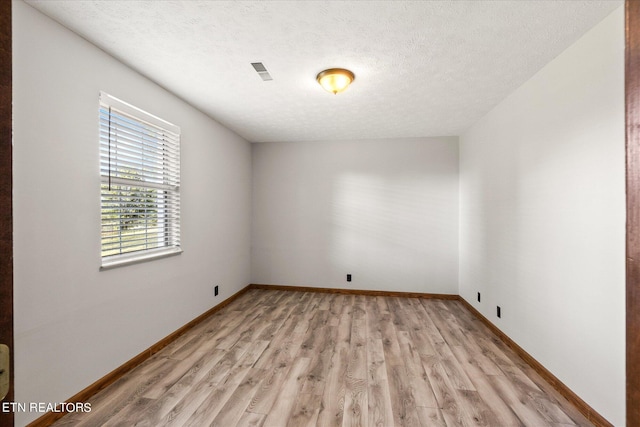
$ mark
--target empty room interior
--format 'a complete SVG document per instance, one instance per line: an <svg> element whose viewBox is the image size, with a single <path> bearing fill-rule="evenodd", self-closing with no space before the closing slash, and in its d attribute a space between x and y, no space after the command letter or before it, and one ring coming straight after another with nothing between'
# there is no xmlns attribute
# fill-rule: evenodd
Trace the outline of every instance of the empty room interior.
<svg viewBox="0 0 640 427"><path fill-rule="evenodd" d="M13 282L15 403L65 402L77 395L92 411L68 410L69 415L13 407L15 425L302 425L426 426L453 425L625 425L625 4L621 1L219 1L15 1L11 2L13 126ZM346 80L347 88L324 87Z"/></svg>

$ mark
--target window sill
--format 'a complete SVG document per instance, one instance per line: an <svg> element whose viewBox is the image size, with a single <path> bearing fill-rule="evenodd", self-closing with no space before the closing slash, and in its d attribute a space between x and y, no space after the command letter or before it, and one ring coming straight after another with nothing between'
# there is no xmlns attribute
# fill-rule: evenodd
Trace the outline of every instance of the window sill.
<svg viewBox="0 0 640 427"><path fill-rule="evenodd" d="M143 252L143 254L135 254L115 256L110 259L108 258L102 259L102 264L99 271L102 271L125 266L149 261L181 254L183 252L181 248L171 248L169 249L163 249Z"/></svg>

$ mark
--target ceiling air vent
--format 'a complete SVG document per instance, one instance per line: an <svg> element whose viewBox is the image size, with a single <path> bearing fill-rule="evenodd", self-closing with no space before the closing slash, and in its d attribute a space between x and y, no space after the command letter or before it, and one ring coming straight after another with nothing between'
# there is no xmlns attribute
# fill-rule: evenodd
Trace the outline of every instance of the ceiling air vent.
<svg viewBox="0 0 640 427"><path fill-rule="evenodd" d="M262 62L257 62L255 63L251 63L252 66L262 79L264 81L269 81L274 79L269 74Z"/></svg>

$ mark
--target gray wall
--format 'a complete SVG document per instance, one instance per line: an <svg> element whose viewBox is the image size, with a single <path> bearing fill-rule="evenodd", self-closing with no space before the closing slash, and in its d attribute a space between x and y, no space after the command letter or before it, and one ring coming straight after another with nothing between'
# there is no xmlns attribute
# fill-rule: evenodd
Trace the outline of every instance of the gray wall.
<svg viewBox="0 0 640 427"><path fill-rule="evenodd" d="M250 281L250 144L24 3L13 2L14 84L14 187L16 402L61 402L248 284ZM100 223L98 123L98 94L100 89L182 127L182 237L183 255L100 272ZM17 414L17 425L23 425L39 414ZM214 299L212 285L218 284L222 293Z"/></svg>
<svg viewBox="0 0 640 427"><path fill-rule="evenodd" d="M383 140L253 144L253 219L252 242L252 281L256 283L458 294L458 142L457 137ZM353 275L353 282L347 283L344 277L349 273Z"/></svg>
<svg viewBox="0 0 640 427"><path fill-rule="evenodd" d="M512 94L461 136L460 159L460 294L614 425L625 425L625 263L624 100L624 35L623 10L621 6ZM496 304L502 307L502 319L496 317ZM482 303L475 302L477 291L482 292Z"/></svg>

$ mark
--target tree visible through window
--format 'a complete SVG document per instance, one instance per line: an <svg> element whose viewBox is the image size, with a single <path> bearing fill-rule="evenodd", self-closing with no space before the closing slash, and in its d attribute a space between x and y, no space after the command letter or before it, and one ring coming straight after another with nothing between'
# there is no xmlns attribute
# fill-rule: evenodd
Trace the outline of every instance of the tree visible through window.
<svg viewBox="0 0 640 427"><path fill-rule="evenodd" d="M103 267L180 251L180 213L179 128L101 92L100 103L100 159L101 181L101 251Z"/></svg>

